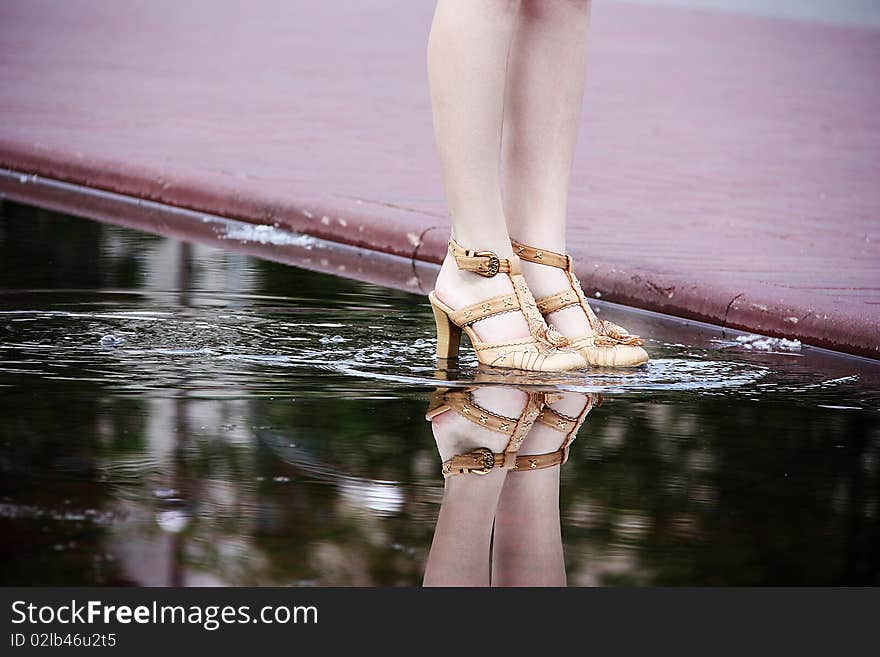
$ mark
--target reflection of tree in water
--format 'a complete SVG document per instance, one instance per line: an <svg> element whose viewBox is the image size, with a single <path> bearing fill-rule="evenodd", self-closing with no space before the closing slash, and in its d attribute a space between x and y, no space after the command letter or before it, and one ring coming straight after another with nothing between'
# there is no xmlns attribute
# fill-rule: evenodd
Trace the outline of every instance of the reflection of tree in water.
<svg viewBox="0 0 880 657"><path fill-rule="evenodd" d="M260 543L280 563L287 564L280 570L297 569L301 578L323 584L415 585L421 582L423 563L432 533L441 483L439 477L426 485L423 478L436 476L436 456L428 423L423 420L425 401L406 392L383 391L384 400L347 399L343 402L331 392L325 395L307 394L290 404L255 405L255 415L269 430L261 432L261 443L268 468L280 458L289 464L296 486L275 486L268 477L263 489L274 497L277 525L261 534ZM286 545L291 532L301 539L295 552Z"/></svg>
<svg viewBox="0 0 880 657"><path fill-rule="evenodd" d="M599 574L599 583L672 585L691 584L836 584L877 582L880 563L875 549L880 530L876 509L880 484L876 467L880 450L875 424L862 413L852 413L831 423L821 409L768 402L752 404L702 399L684 403L628 402L625 416L614 414L614 399L592 416L582 431L579 449L567 465L562 487L564 524L571 573L582 567L587 581ZM601 565L594 570L591 559Z"/></svg>
<svg viewBox="0 0 880 657"><path fill-rule="evenodd" d="M144 448L142 403L138 399L105 397L93 385L76 381L42 381L37 390L26 384L17 390L0 395L0 412L3 418L2 459L0 463L0 499L6 512L0 518L0 583L76 585L124 583L124 578L102 545L116 520L113 486L101 478L106 461L141 453Z"/></svg>
<svg viewBox="0 0 880 657"><path fill-rule="evenodd" d="M3 450L1 494L9 504L1 521L5 527L3 582L33 583L193 583L272 584L327 579L327 568L336 568L338 583L371 583L374 570L379 581L399 583L401 570L417 571L413 559L392 545L376 548L376 539L387 531L388 524L345 506L332 484L316 481L274 482L279 468L293 478L296 472L256 444L247 419L251 415L246 400L194 400L179 392L172 398L119 396L91 375L89 363L66 363L65 382L32 375L16 378L13 392L0 397L9 436L15 436L15 447ZM138 288L145 282L145 271L178 266L179 303L188 304L187 291L198 283L198 269L192 266L193 249L179 243L179 259L150 262L159 238L7 203L0 254L23 274L5 282L8 287L73 289ZM331 285L339 297L359 290L356 282L300 272L291 278L289 267L271 265L277 279L300 292ZM62 340L69 329L62 322L41 331L40 340ZM236 432L225 429L230 422L242 425ZM354 421L337 429L350 432Z"/></svg>
<svg viewBox="0 0 880 657"><path fill-rule="evenodd" d="M143 282L143 255L141 247L162 242L162 237L111 227L106 225L12 202L0 200L0 262L4 263L0 271L0 288L13 289L93 289L138 288ZM124 234L124 241L114 239Z"/></svg>
<svg viewBox="0 0 880 657"><path fill-rule="evenodd" d="M121 583L121 575L101 547L113 517L110 485L101 480L102 462L117 455L139 453L144 447L142 402L132 397L107 397L96 383L82 380L54 380L19 374L5 383L0 399L0 414L3 418L0 459L0 536L0 582L76 584ZM47 289L81 289L136 285L141 267L135 252L121 253L115 258L104 258L106 226L6 201L0 204L0 287L10 290ZM3 358L24 370L51 368L51 363L32 364L11 344L21 338L9 324L0 327L0 340L7 343ZM61 339L66 328L60 325L51 329ZM25 297L10 296L17 309ZM142 235L145 243L157 239Z"/></svg>

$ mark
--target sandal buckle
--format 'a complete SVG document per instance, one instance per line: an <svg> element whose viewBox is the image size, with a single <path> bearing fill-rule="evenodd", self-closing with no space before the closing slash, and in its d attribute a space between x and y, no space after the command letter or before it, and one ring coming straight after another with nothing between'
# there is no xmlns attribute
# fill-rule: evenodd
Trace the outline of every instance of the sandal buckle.
<svg viewBox="0 0 880 657"><path fill-rule="evenodd" d="M482 270L475 272L485 277L493 277L500 272L500 259L493 251L479 251L474 253L474 257L483 257L488 258L487 270Z"/></svg>
<svg viewBox="0 0 880 657"><path fill-rule="evenodd" d="M468 471L474 474L483 475L487 474L495 467L495 457L493 452L487 448L483 447L472 450L468 455L472 457L475 465L478 464L482 464L482 468L471 469Z"/></svg>

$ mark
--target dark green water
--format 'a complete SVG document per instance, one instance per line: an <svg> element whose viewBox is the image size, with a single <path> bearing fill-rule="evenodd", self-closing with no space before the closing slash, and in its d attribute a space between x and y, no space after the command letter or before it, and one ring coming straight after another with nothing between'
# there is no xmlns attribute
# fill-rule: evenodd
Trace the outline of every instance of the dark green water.
<svg viewBox="0 0 880 657"><path fill-rule="evenodd" d="M7 203L0 210L0 584L289 585L420 585L444 491L438 452L425 412L435 386L525 386L604 395L604 404L590 413L561 472L560 513L565 564L569 585L695 585L880 584L880 365L806 349L774 352L751 349L715 329L600 304L600 311L651 339L652 365L638 372L593 371L544 379L478 372L469 356L456 371L435 372L431 313L422 297L257 259Z"/></svg>

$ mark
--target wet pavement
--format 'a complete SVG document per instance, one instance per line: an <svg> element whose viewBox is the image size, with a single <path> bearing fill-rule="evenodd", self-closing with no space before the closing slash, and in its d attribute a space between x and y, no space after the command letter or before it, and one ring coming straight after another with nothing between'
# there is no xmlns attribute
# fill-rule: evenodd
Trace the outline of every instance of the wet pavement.
<svg viewBox="0 0 880 657"><path fill-rule="evenodd" d="M438 447L425 413L437 388L468 391L486 407L493 396L540 392L603 402L589 412L560 474L558 513L554 501L505 516L517 526L559 518L561 537L550 531L539 538L560 543L569 585L880 584L880 364L597 302L600 313L649 338L650 367L630 372L598 371L533 376L480 369L470 354L454 369L435 369L432 318L424 297L205 246L181 242L6 202L0 213L0 584L285 585L420 585L444 494ZM547 482L528 473L510 473L524 482L521 497ZM516 546L530 555L527 531Z"/></svg>

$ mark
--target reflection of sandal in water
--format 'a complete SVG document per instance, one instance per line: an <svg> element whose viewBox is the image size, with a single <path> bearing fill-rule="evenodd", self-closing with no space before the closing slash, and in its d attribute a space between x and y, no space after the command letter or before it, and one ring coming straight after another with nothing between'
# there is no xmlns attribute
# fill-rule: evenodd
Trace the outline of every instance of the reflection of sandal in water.
<svg viewBox="0 0 880 657"><path fill-rule="evenodd" d="M611 322L599 319L591 308L573 271L571 256L523 244L512 239L512 244L516 255L523 260L564 270L569 282L568 289L540 298L536 302L541 313L546 320L553 313L568 307L579 306L586 316L590 331L585 335L571 338L572 344L588 364L603 367L631 367L648 363L649 356L642 346L644 342L640 337L629 334L627 330Z"/></svg>
<svg viewBox="0 0 880 657"><path fill-rule="evenodd" d="M586 400L583 409L576 415L567 415L549 405L554 403L554 398L561 398L563 395L548 392L545 396L545 405L535 421L565 435L560 447L555 451L534 456L526 456L528 469L540 469L564 464L568 459L570 448L587 416L592 409L602 404L602 395L574 393L565 393L569 395L575 394L579 397L583 396Z"/></svg>
<svg viewBox="0 0 880 657"><path fill-rule="evenodd" d="M429 294L437 328L437 357L443 359L456 358L459 352L462 330L467 334L480 362L490 366L536 371L558 371L582 368L586 365L578 353L570 349L569 341L557 331L548 327L540 312L521 272L519 258L504 259L489 251L469 251L450 239L449 250L459 269L486 277L502 274L509 277L513 291L507 294L496 296L457 310L451 308L438 298L434 291ZM480 320L505 313L521 312L529 327L530 336L499 342L483 342L472 325Z"/></svg>
<svg viewBox="0 0 880 657"><path fill-rule="evenodd" d="M447 411L451 410L480 427L508 436L509 440L504 452L496 453L485 447L478 447L464 454L454 456L443 463L442 470L444 477L459 474L487 474L494 468L522 471L547 468L564 463L567 459L569 448L587 414L595 404L591 395L582 412L576 417L567 416L547 406L554 394L548 393L523 391L529 398L518 419L497 414L476 404L472 396L473 389L454 390L440 389L433 394L425 419L430 420ZM519 456L517 451L536 421L566 434L562 446L556 451L543 454Z"/></svg>

